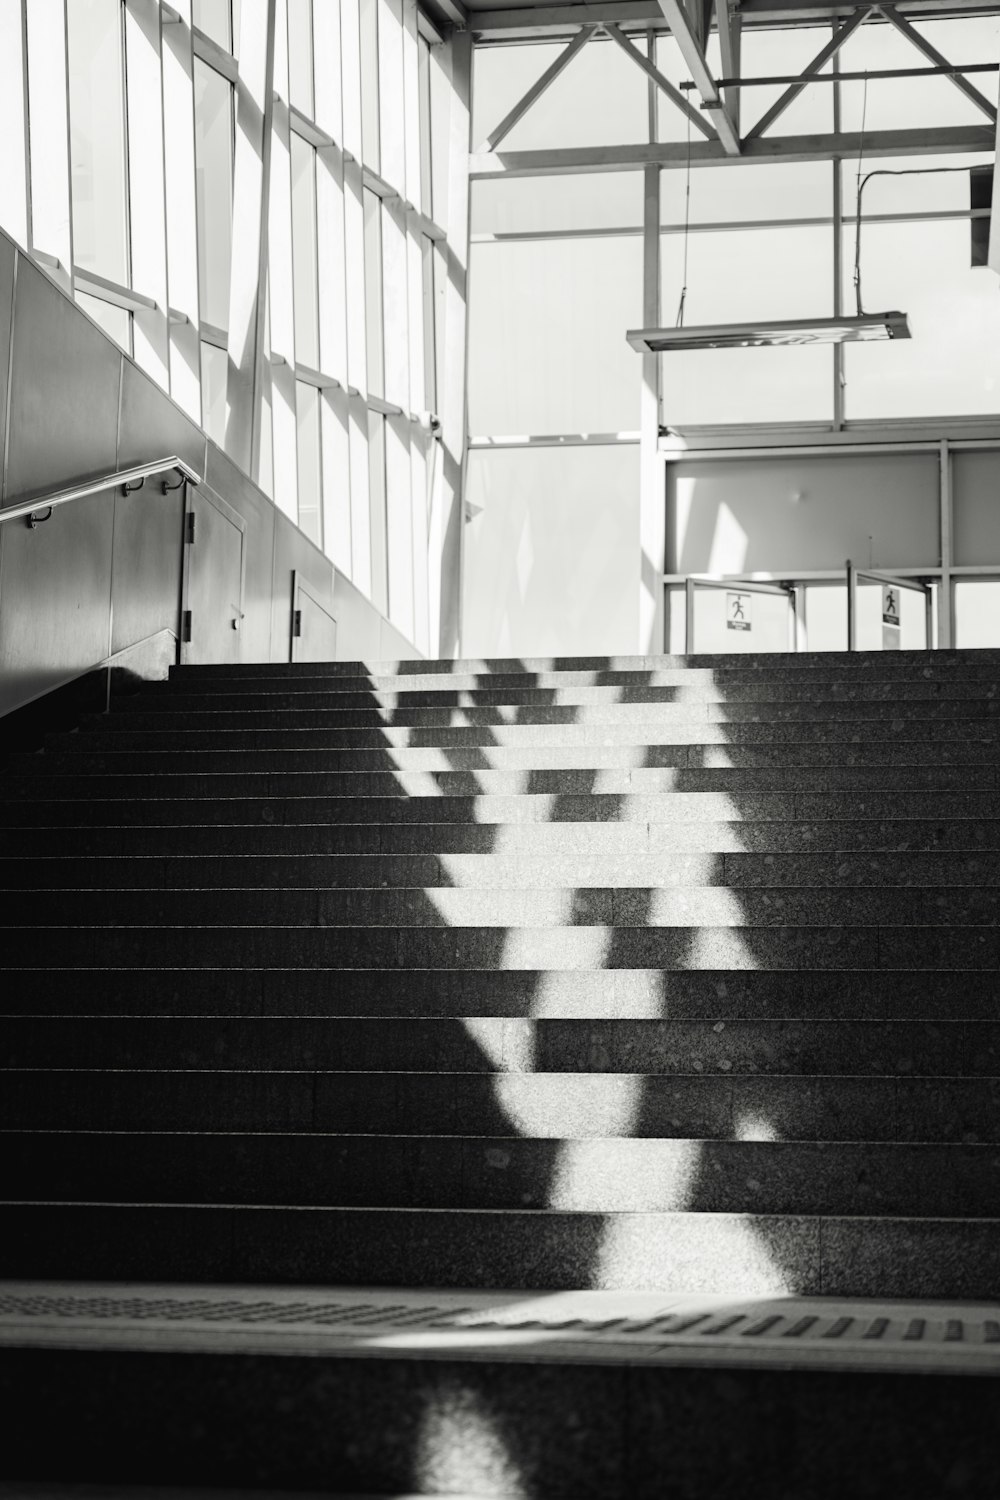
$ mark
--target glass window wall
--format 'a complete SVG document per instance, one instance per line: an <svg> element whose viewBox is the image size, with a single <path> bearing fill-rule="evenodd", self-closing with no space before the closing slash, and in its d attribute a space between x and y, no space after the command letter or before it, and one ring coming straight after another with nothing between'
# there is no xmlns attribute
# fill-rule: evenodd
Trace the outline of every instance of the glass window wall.
<svg viewBox="0 0 1000 1500"><path fill-rule="evenodd" d="M323 544L320 434L320 392L313 386L299 380L296 384L298 480L298 525L320 548Z"/></svg>
<svg viewBox="0 0 1000 1500"><path fill-rule="evenodd" d="M288 0L288 47L290 103L309 118L314 118L312 0ZM320 0L320 3L330 4L332 0Z"/></svg>
<svg viewBox="0 0 1000 1500"><path fill-rule="evenodd" d="M194 71L195 93L195 142L199 280L201 318L224 330L228 326L232 238L233 148L233 87L221 74L195 58Z"/></svg>
<svg viewBox="0 0 1000 1500"><path fill-rule="evenodd" d="M317 369L320 363L319 353L316 176L316 151L307 141L293 133L291 140L292 213L294 311L296 356L298 363Z"/></svg>
<svg viewBox="0 0 1000 1500"><path fill-rule="evenodd" d="M126 175L121 0L75 0L67 7L74 256L75 263L120 284L129 284L126 199Z"/></svg>

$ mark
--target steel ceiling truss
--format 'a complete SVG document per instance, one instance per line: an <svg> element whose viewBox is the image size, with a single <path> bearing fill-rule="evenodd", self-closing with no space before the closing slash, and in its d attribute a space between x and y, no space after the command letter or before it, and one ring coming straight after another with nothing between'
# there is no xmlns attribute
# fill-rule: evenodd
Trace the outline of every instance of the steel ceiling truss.
<svg viewBox="0 0 1000 1500"><path fill-rule="evenodd" d="M652 55L653 31L647 27L645 51L598 4L575 8L589 16L546 70L521 97L470 160L473 176L489 176L501 171L514 175L629 169L648 166L707 165L722 159L769 159L814 160L851 154L859 148L853 135L841 133L813 137L768 136L776 122L809 84L835 81L822 71L866 21L874 18L895 28L931 66L925 73L946 77L996 128L998 109L912 25L896 3L875 3L824 7L830 21L846 9L846 18L745 137L740 137L740 93L757 81L738 77L742 24L753 0L745 0L737 13L734 0L657 0L657 13L670 27L691 78L678 89L657 67ZM496 148L593 37L603 32L681 112L705 139L681 149L670 145L515 152L496 157ZM869 156L994 149L993 132L961 125L937 130L870 132L864 143ZM706 58L706 42L713 20L718 28L723 72L721 80L714 78ZM901 75L907 69L865 72L868 79ZM700 110L689 100L692 94L700 99ZM617 5L611 11L636 8ZM915 77L926 70L912 69Z"/></svg>

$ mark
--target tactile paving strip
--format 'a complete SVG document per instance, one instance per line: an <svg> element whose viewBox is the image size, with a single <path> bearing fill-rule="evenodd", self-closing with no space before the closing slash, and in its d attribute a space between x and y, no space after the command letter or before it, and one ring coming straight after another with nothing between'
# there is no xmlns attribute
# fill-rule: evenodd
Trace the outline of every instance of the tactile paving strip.
<svg viewBox="0 0 1000 1500"><path fill-rule="evenodd" d="M891 1363L914 1369L966 1363L975 1368L1000 1367L1000 1308L788 1298L658 1297L653 1294L572 1293L488 1293L444 1294L363 1290L266 1294L260 1289L197 1289L131 1288L125 1290L18 1283L0 1286L0 1344L98 1343L102 1346L148 1346L227 1348L269 1347L279 1352L438 1357L458 1354L470 1358L675 1361L680 1356L717 1362L841 1363L846 1349L852 1364Z"/></svg>

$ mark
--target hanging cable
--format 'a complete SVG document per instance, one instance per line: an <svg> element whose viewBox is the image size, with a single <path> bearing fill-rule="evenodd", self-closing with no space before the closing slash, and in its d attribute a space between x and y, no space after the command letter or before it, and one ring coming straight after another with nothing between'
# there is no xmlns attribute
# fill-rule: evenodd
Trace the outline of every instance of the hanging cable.
<svg viewBox="0 0 1000 1500"><path fill-rule="evenodd" d="M680 328L684 326L684 317L688 286L688 264L691 184L691 121L688 115L687 120L686 180L685 195L685 210L683 244L683 267L682 286L676 320L676 327Z"/></svg>
<svg viewBox="0 0 1000 1500"><path fill-rule="evenodd" d="M884 176L935 175L949 173L961 173L968 175L970 168L966 166L952 166L948 167L897 169L880 168L872 170L859 179L856 198L854 283L856 294L858 315L863 317L861 290L860 247L862 220L862 198L863 192L869 181L876 177Z"/></svg>
<svg viewBox="0 0 1000 1500"><path fill-rule="evenodd" d="M857 316L862 316L862 305L860 259L860 231L861 227L860 208L862 185L861 177L862 171L867 112L868 78L867 73L864 80L862 114L856 182L856 198L858 211L856 225L854 267L853 274Z"/></svg>
<svg viewBox="0 0 1000 1500"><path fill-rule="evenodd" d="M855 236L855 250L853 276L856 300L857 316L864 316L863 308L860 259L862 216L862 197L864 189L871 179L878 176L930 175L960 172L968 174L969 166L897 169L882 168L873 170L862 176L862 171L866 124L868 76L865 76L856 188Z"/></svg>

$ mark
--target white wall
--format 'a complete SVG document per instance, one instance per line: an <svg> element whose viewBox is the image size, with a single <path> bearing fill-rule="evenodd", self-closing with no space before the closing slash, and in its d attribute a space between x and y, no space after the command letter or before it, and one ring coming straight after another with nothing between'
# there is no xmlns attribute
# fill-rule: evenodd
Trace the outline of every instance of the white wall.
<svg viewBox="0 0 1000 1500"><path fill-rule="evenodd" d="M474 657L634 653L638 632L638 446L596 446L476 451L469 454L466 492L472 516L465 529L463 654Z"/></svg>

